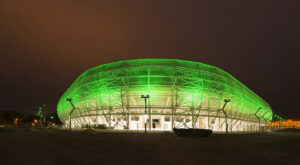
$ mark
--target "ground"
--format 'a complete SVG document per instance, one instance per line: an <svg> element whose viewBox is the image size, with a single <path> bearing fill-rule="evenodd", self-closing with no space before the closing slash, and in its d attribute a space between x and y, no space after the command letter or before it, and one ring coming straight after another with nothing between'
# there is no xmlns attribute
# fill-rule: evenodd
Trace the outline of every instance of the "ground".
<svg viewBox="0 0 300 165"><path fill-rule="evenodd" d="M189 165L196 164L223 164L221 165L231 164L255 165L262 164L279 164L283 165L294 164L299 164L300 160L300 133L271 133L255 134L213 135L207 138L201 137L195 137L191 138L183 137L178 137L171 133L158 134L126 133L110 133L100 132L89 134L83 133L79 131L75 132L52 130L24 129L8 129L0 128L0 164L7 165L25 164L32 165L49 165L106 164L137 164L141 165L145 164L158 165L165 164L180 165L185 164Z"/></svg>

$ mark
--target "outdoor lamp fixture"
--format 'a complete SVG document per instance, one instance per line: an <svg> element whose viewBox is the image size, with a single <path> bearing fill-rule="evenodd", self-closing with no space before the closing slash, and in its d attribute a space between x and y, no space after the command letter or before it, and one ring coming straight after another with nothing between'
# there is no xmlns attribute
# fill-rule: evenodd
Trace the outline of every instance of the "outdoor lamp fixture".
<svg viewBox="0 0 300 165"><path fill-rule="evenodd" d="M69 114L69 129L71 132L71 116L75 109L76 109L72 102L72 99L71 98L67 98L67 102L68 100L73 108Z"/></svg>
<svg viewBox="0 0 300 165"><path fill-rule="evenodd" d="M141 95L141 98L144 98L145 102L145 116L144 114L145 122L144 124L145 128L145 133L147 133L146 124L147 126L147 98L151 98L150 97L149 95Z"/></svg>
<svg viewBox="0 0 300 165"><path fill-rule="evenodd" d="M226 118L225 120L226 124L226 136L228 133L228 115L225 110L225 108L227 104L227 103L231 101L230 99L224 99L224 103L225 102L221 110L222 110Z"/></svg>
<svg viewBox="0 0 300 165"><path fill-rule="evenodd" d="M259 107L255 113L254 115L255 115L259 122L259 133L260 131L260 120L261 120L259 116L257 116L257 114L262 108L263 107Z"/></svg>

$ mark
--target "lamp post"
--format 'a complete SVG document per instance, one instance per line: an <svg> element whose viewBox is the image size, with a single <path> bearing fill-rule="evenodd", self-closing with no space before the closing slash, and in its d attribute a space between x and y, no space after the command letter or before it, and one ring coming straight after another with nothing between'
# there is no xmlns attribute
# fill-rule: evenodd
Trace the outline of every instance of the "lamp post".
<svg viewBox="0 0 300 165"><path fill-rule="evenodd" d="M74 111L76 109L72 102L72 99L71 98L67 98L67 101L69 101L73 108L69 114L69 128L71 132L71 115Z"/></svg>
<svg viewBox="0 0 300 165"><path fill-rule="evenodd" d="M263 107L259 107L255 113L254 115L255 115L259 122L259 132L261 132L260 129L260 120L261 120L259 116L257 116L257 114L262 108Z"/></svg>
<svg viewBox="0 0 300 165"><path fill-rule="evenodd" d="M141 98L144 98L145 102L145 116L144 114L145 122L144 124L145 128L145 135L147 132L146 126L147 124L147 98L151 98L150 97L149 95L141 95Z"/></svg>
<svg viewBox="0 0 300 165"><path fill-rule="evenodd" d="M228 133L228 116L224 109L225 109L226 106L229 101L230 103L230 99L224 99L224 103L225 102L221 110L222 110L226 118L225 117L226 131L226 136Z"/></svg>
<svg viewBox="0 0 300 165"><path fill-rule="evenodd" d="M268 130L267 129L267 124L268 126L267 122L268 123L266 119L263 117L269 112L265 112L262 117L264 119L265 123L264 131Z"/></svg>

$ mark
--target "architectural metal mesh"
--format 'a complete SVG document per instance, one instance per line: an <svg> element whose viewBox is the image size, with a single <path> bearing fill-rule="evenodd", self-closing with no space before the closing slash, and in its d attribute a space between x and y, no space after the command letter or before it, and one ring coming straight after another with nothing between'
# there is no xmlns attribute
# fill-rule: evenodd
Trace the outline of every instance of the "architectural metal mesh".
<svg viewBox="0 0 300 165"><path fill-rule="evenodd" d="M272 119L272 111L269 104L228 73L216 67L197 62L186 61L173 59L138 59L134 60L119 61L98 66L88 70L78 77L75 81L60 98L57 108L59 117L67 126L70 111L73 109L67 98L72 98L73 103L76 108L72 116L72 126L77 127L104 125L113 129L143 129L145 120L147 123L147 129L158 130L169 130L173 128L206 128L221 131L225 129L225 115L221 110L224 105L224 99L230 99L224 110L228 116L229 129L233 131L246 130L257 130L259 126L266 126L268 122ZM145 116L145 103L141 95L148 95L151 97L147 101L147 113Z"/></svg>

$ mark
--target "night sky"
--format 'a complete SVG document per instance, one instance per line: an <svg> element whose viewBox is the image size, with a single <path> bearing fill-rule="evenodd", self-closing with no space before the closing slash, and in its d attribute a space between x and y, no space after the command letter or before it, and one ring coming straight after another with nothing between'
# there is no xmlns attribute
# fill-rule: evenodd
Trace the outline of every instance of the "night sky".
<svg viewBox="0 0 300 165"><path fill-rule="evenodd" d="M284 0L234 1L164 0L130 0L108 1L93 0L85 1L70 1L62 0L40 1L22 0L18 1L2 0L0 4L0 83L1 99L0 110L19 111L26 113L36 113L38 106L44 103L48 105L48 112L55 112L58 99L77 77L86 70L97 65L120 60L142 58L172 58L197 61L216 66L228 72L264 99L269 102L274 112L285 118L292 117L300 117L299 101L300 49L300 0Z"/></svg>

